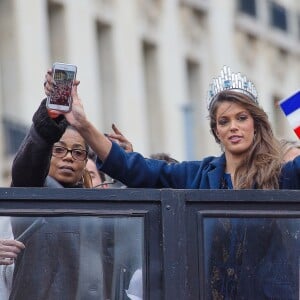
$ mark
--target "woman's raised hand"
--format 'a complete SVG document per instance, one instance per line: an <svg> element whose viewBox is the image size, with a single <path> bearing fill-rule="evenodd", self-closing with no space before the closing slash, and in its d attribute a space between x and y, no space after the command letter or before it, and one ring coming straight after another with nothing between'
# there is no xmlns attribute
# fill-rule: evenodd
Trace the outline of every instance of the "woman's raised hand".
<svg viewBox="0 0 300 300"><path fill-rule="evenodd" d="M110 140L115 142L121 146L126 152L133 152L133 148L132 144L122 133L116 126L115 124L112 124L112 128L114 132L115 133L106 134L106 135Z"/></svg>

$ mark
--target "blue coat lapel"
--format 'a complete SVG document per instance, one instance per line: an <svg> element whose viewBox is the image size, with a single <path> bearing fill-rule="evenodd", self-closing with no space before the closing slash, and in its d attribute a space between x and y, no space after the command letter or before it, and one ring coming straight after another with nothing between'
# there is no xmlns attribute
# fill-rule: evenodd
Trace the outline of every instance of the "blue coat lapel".
<svg viewBox="0 0 300 300"><path fill-rule="evenodd" d="M211 161L210 166L211 164L211 169L208 173L209 189L219 189L220 187L220 183L224 174L226 161L224 153L222 156L218 157Z"/></svg>

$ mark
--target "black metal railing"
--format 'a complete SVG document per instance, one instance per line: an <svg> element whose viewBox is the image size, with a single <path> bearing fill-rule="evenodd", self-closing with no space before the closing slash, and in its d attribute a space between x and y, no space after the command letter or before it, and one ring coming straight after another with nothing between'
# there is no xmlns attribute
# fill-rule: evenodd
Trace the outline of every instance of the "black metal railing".
<svg viewBox="0 0 300 300"><path fill-rule="evenodd" d="M25 252L30 250L31 255L20 254L16 262L15 277L23 270L17 268L18 263L26 265L26 272L30 275L30 265L36 273L38 268L53 270L54 264L43 258L50 255L54 261L59 260L63 265L64 250L73 251L66 234L60 233L76 233L78 244L77 254L79 258L71 265L76 272L76 294L79 299L89 300L89 293L101 290L99 299L132 299L132 295L145 299L219 299L223 298L231 299L299 299L300 207L300 191L271 191L253 190L235 191L231 190L113 189L90 190L86 189L7 188L1 188L0 193L0 218L10 216L13 233L15 237L23 232L38 218L43 218L46 222L24 240ZM23 280L34 289L38 281L23 274ZM19 287L13 284L12 293ZM68 293L62 285L61 293ZM39 247L35 244L37 240L42 243ZM56 249L53 257L51 249ZM47 281L43 280L43 284L47 285Z"/></svg>

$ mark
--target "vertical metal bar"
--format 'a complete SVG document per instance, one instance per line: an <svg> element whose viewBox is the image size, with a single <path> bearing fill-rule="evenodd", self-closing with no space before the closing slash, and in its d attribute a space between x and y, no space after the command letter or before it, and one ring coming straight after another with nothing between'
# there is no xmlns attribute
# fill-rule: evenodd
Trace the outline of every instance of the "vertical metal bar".
<svg viewBox="0 0 300 300"><path fill-rule="evenodd" d="M185 221L185 195L184 191L162 190L161 196L162 212L162 233L163 255L163 291L165 300L173 299L180 300L187 300L186 293L186 244Z"/></svg>

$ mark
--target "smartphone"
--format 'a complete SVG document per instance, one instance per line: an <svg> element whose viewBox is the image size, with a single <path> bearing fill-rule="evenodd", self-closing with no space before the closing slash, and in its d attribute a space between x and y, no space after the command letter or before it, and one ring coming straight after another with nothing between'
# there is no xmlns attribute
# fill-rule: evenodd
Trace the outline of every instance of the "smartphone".
<svg viewBox="0 0 300 300"><path fill-rule="evenodd" d="M77 66L71 64L59 63L57 62L53 64L53 76L54 82L53 91L47 98L46 106L50 110L55 110L63 112L67 112L71 110L72 102L71 92L74 80L75 80L77 71Z"/></svg>

